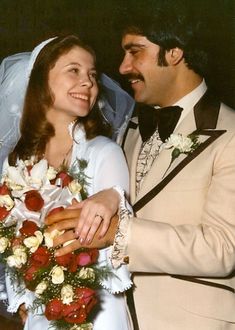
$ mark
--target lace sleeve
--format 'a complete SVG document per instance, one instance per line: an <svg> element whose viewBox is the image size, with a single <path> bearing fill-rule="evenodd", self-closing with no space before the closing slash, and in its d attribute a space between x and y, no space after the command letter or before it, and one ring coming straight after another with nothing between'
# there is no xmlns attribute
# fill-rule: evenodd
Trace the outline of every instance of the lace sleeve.
<svg viewBox="0 0 235 330"><path fill-rule="evenodd" d="M120 200L119 209L119 221L118 228L114 241L112 254L111 258L113 267L116 268L120 267L124 262L124 258L126 255L125 253L127 241L127 235L129 223L129 219L133 214L131 207L125 198L124 191L120 187L116 186L114 187L113 187L119 194L121 198Z"/></svg>

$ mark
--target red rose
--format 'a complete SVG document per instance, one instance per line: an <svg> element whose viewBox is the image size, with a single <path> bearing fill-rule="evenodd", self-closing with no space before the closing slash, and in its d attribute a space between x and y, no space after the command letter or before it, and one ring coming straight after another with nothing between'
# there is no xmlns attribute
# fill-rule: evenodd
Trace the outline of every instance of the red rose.
<svg viewBox="0 0 235 330"><path fill-rule="evenodd" d="M40 211L44 204L44 201L42 197L38 191L34 190L29 190L31 191L26 192L25 197L25 204L28 210L38 212L36 211Z"/></svg>
<svg viewBox="0 0 235 330"><path fill-rule="evenodd" d="M71 264L73 256L73 254L71 253L67 253L69 254L66 254L62 256L55 257L55 260L58 265L62 266L67 267Z"/></svg>
<svg viewBox="0 0 235 330"><path fill-rule="evenodd" d="M19 231L20 231L21 234L27 237L30 236L34 235L35 231L37 231L39 228L34 221L26 220L23 223L23 224Z"/></svg>
<svg viewBox="0 0 235 330"><path fill-rule="evenodd" d="M4 207L0 207L0 221L4 220L10 212L11 211L6 211L8 210Z"/></svg>
<svg viewBox="0 0 235 330"><path fill-rule="evenodd" d="M61 266L67 267L70 272L76 272L78 267L77 262L76 255L72 254L73 253L69 253L63 256L55 257L55 261Z"/></svg>
<svg viewBox="0 0 235 330"><path fill-rule="evenodd" d="M4 185L0 185L0 195L10 195L10 193L9 189L6 184L2 184Z"/></svg>
<svg viewBox="0 0 235 330"><path fill-rule="evenodd" d="M68 269L69 269L70 273L71 271L72 273L77 271L77 267L78 268L76 255L73 254L72 257L71 262Z"/></svg>
<svg viewBox="0 0 235 330"><path fill-rule="evenodd" d="M30 261L31 265L33 265L39 267L45 267L49 265L50 261L50 254L47 248L43 246L40 246L31 256Z"/></svg>
<svg viewBox="0 0 235 330"><path fill-rule="evenodd" d="M27 268L24 274L24 277L25 281L29 281L28 282L32 281L36 278L37 272L39 269L39 267L35 265L31 265L28 269Z"/></svg>
<svg viewBox="0 0 235 330"><path fill-rule="evenodd" d="M98 249L89 249L89 250L82 252L81 251L78 255L77 253L77 265L80 266L87 266L93 264L97 261L98 257L99 254Z"/></svg>
<svg viewBox="0 0 235 330"><path fill-rule="evenodd" d="M77 301L75 301L68 305L64 305L63 308L62 313L65 321L69 323L82 323L86 321L87 315L85 307L83 303L84 302Z"/></svg>
<svg viewBox="0 0 235 330"><path fill-rule="evenodd" d="M52 210L51 209L47 215L48 216L49 216L56 213L60 212L64 210L64 207L62 206L54 208Z"/></svg>
<svg viewBox="0 0 235 330"><path fill-rule="evenodd" d="M62 187L64 187L68 186L68 185L72 180L73 182L73 177L71 177L68 173L61 171L63 172L59 172L56 176L56 178L52 181L50 181L54 184L56 181L56 180L60 178L62 182Z"/></svg>
<svg viewBox="0 0 235 330"><path fill-rule="evenodd" d="M92 309L97 303L98 302L96 297L96 293L93 289L84 287L82 288L78 288L75 290L75 294L78 300L82 302L86 307L86 311L88 315Z"/></svg>
<svg viewBox="0 0 235 330"><path fill-rule="evenodd" d="M60 299L54 299L47 303L45 310L45 315L48 320L58 320L62 318L62 311L63 305Z"/></svg>

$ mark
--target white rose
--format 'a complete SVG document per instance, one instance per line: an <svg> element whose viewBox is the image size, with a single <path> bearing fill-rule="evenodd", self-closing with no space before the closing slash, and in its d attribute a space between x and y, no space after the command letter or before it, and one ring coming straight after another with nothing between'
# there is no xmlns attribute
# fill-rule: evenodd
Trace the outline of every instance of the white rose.
<svg viewBox="0 0 235 330"><path fill-rule="evenodd" d="M70 304L73 300L74 295L73 288L71 285L67 284L68 285L64 285L61 290L61 297L63 304L67 304L66 305Z"/></svg>
<svg viewBox="0 0 235 330"><path fill-rule="evenodd" d="M51 232L45 232L44 234L45 246L46 244L47 248L49 248L53 247L53 240L57 237L63 234L65 232L63 231L59 231L56 229Z"/></svg>
<svg viewBox="0 0 235 330"><path fill-rule="evenodd" d="M171 134L169 138L167 139L165 147L166 149L174 147L177 148L180 142L181 136L180 134Z"/></svg>
<svg viewBox="0 0 235 330"><path fill-rule="evenodd" d="M166 143L165 148L168 149L173 147L179 149L179 150L181 153L190 152L192 148L193 144L193 140L188 137L185 137L181 134L171 134Z"/></svg>
<svg viewBox="0 0 235 330"><path fill-rule="evenodd" d="M19 266L19 264L17 264L17 261L15 256L14 255L10 255L12 256L7 257L6 261L7 261L8 266L12 268L13 267L21 268Z"/></svg>
<svg viewBox="0 0 235 330"><path fill-rule="evenodd" d="M40 298L40 297L46 289L48 286L46 281L43 281L41 282L36 286L35 291L35 296L39 298Z"/></svg>
<svg viewBox="0 0 235 330"><path fill-rule="evenodd" d="M190 152L191 150L192 145L193 147L193 143L191 139L187 137L182 137L181 139L178 147L181 152Z"/></svg>
<svg viewBox="0 0 235 330"><path fill-rule="evenodd" d="M23 242L24 242L25 246L29 248L30 250L30 252L34 253L38 248L40 244L41 244L43 240L43 236L41 232L39 231L35 231L34 236L32 236L25 238Z"/></svg>
<svg viewBox="0 0 235 330"><path fill-rule="evenodd" d="M79 184L78 180L74 179L76 180L71 181L68 186L69 189L72 194L75 195L79 193L81 191L82 187L80 183Z"/></svg>
<svg viewBox="0 0 235 330"><path fill-rule="evenodd" d="M0 195L0 207L4 207L8 210L6 211L10 211L14 206L14 202L9 195Z"/></svg>
<svg viewBox="0 0 235 330"><path fill-rule="evenodd" d="M20 191L22 190L24 186L19 185L13 182L13 181L8 180L6 181L8 186L9 186L11 190L16 191Z"/></svg>
<svg viewBox="0 0 235 330"><path fill-rule="evenodd" d="M5 237L0 237L0 253L4 253L4 252L9 245L9 239Z"/></svg>
<svg viewBox="0 0 235 330"><path fill-rule="evenodd" d="M54 167L50 166L49 167L47 171L46 176L48 180L52 180L56 178L57 172Z"/></svg>
<svg viewBox="0 0 235 330"><path fill-rule="evenodd" d="M60 266L54 266L50 273L52 279L52 283L55 284L60 284L64 282L64 268Z"/></svg>
<svg viewBox="0 0 235 330"><path fill-rule="evenodd" d="M91 268L85 268L83 266L79 272L79 278L84 279L84 280L87 279L91 281L94 281L95 279L95 273L93 269Z"/></svg>
<svg viewBox="0 0 235 330"><path fill-rule="evenodd" d="M13 248L13 255L12 255L7 258L7 264L11 267L21 268L21 266L27 262L27 255L23 246L17 246Z"/></svg>

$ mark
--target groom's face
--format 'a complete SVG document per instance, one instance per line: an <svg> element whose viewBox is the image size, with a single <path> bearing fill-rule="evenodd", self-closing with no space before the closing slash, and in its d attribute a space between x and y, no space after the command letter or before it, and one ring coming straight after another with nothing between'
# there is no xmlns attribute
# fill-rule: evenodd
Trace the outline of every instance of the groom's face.
<svg viewBox="0 0 235 330"><path fill-rule="evenodd" d="M172 83L171 66L162 66L158 64L158 59L160 48L160 46L149 41L145 36L132 34L126 34L122 40L122 47L125 53L124 58L120 66L119 70L121 74L126 75L134 92L135 101L151 105L155 105L164 106L167 101L167 91Z"/></svg>

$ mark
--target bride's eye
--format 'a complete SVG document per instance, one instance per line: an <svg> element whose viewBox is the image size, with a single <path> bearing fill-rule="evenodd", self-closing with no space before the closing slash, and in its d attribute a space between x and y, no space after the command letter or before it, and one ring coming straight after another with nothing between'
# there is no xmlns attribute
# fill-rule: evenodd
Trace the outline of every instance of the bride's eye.
<svg viewBox="0 0 235 330"><path fill-rule="evenodd" d="M79 72L79 69L77 68L72 68L71 67L70 72L72 72L76 74L80 73Z"/></svg>

